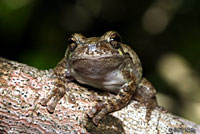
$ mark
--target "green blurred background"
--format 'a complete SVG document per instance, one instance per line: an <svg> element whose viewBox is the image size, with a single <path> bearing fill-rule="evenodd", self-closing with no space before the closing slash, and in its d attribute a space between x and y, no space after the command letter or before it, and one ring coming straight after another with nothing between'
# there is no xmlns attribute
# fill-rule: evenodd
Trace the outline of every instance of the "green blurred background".
<svg viewBox="0 0 200 134"><path fill-rule="evenodd" d="M81 33L88 37L95 36L100 36L108 30L115 30L122 36L123 42L130 45L136 52L139 56L142 62L144 70L144 76L150 80L156 88L158 92L158 103L163 106L171 112L178 115L195 122L200 123L200 59L200 0L108 0L29 0L0 0L0 39L1 43L0 52L0 56L36 67L40 69L46 69L53 68L56 64L64 55L67 44L67 39L71 34L76 32Z"/></svg>

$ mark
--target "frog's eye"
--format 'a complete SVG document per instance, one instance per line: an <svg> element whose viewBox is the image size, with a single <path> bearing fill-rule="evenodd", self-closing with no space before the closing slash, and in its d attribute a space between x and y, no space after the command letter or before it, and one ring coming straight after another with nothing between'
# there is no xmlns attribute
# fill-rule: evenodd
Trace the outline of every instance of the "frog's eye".
<svg viewBox="0 0 200 134"><path fill-rule="evenodd" d="M69 45L69 49L71 52L75 50L77 46L77 45L76 41L72 38L71 37L68 41Z"/></svg>
<svg viewBox="0 0 200 134"><path fill-rule="evenodd" d="M111 40L112 41L121 42L121 38L119 34L117 33L113 33L115 34L112 34L110 38Z"/></svg>
<svg viewBox="0 0 200 134"><path fill-rule="evenodd" d="M113 35L112 34L110 40L112 41L110 42L113 47L113 48L118 49L121 47L120 43L121 45L120 41L121 43L121 36L120 38L119 34L115 33Z"/></svg>
<svg viewBox="0 0 200 134"><path fill-rule="evenodd" d="M71 44L76 43L76 40L72 37L68 39L68 44Z"/></svg>

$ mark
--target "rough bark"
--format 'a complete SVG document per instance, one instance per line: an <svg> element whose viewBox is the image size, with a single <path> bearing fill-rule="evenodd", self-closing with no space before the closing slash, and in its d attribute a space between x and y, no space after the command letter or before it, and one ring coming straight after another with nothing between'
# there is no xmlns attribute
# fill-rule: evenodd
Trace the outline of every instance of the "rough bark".
<svg viewBox="0 0 200 134"><path fill-rule="evenodd" d="M41 70L19 63L2 58L0 58L0 134L9 133L16 134L20 133L33 134L48 133L55 134L53 133L80 134L146 134L153 133L151 134L181 133L196 134L200 133L200 125L191 122L166 112L163 108L156 107L151 113L150 121L146 119L146 107L139 102L133 100L128 106L119 111L110 114L105 117L98 126L95 126L90 118L88 118L87 113L97 102L97 100L102 100L112 96L111 94L99 93L96 91L86 88L75 83L68 83L69 90L57 106L55 112L52 114L48 113L47 109L39 104L41 98L45 96L46 93L54 87L54 79L51 75L51 71L45 70ZM68 93L70 93L70 97L68 97Z"/></svg>

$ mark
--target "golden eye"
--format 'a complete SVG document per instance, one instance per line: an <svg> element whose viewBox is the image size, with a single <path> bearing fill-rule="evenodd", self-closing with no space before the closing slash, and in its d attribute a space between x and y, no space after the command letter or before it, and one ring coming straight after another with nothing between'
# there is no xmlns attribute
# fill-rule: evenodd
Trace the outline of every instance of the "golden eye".
<svg viewBox="0 0 200 134"><path fill-rule="evenodd" d="M118 49L121 47L121 38L119 34L117 33L113 33L110 37L110 42L113 48Z"/></svg>
<svg viewBox="0 0 200 134"><path fill-rule="evenodd" d="M77 46L76 40L73 38L69 38L68 42L69 44L69 49L71 52L75 50Z"/></svg>
<svg viewBox="0 0 200 134"><path fill-rule="evenodd" d="M72 37L68 39L68 44L76 43L76 42L75 38Z"/></svg>
<svg viewBox="0 0 200 134"><path fill-rule="evenodd" d="M121 38L119 34L117 33L113 33L110 38L111 40L112 41L121 42Z"/></svg>

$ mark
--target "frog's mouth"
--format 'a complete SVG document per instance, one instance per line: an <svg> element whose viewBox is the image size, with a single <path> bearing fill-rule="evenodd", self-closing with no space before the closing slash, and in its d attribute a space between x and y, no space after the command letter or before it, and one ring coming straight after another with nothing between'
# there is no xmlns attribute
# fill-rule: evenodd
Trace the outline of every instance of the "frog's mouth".
<svg viewBox="0 0 200 134"><path fill-rule="evenodd" d="M86 77L86 76L90 77L88 76L94 77L92 76L98 77L96 76L102 77L102 75L106 75L106 74L114 71L118 69L123 65L124 61L124 57L122 56L108 56L106 57L95 57L89 58L71 59L69 61L69 65L71 69L71 72L74 73L78 74L80 76Z"/></svg>

